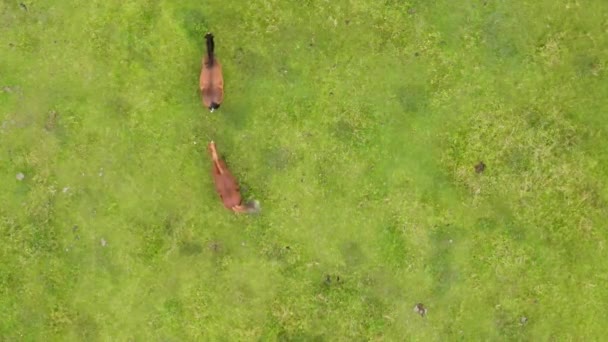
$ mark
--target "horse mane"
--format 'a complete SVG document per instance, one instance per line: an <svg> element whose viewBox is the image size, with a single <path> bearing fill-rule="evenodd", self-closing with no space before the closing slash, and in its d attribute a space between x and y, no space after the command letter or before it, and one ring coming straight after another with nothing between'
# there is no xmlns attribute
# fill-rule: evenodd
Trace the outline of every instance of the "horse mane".
<svg viewBox="0 0 608 342"><path fill-rule="evenodd" d="M206 41L207 52L208 60L208 66L211 67L214 63L214 43L213 36L210 32L205 35Z"/></svg>

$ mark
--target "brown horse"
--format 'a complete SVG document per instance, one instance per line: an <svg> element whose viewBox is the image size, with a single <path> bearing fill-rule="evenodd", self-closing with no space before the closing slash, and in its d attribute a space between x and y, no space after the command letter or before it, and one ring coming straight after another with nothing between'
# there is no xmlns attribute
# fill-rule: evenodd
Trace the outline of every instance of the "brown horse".
<svg viewBox="0 0 608 342"><path fill-rule="evenodd" d="M214 37L210 32L205 35L207 49L207 53L204 57L202 63L202 68L199 81L199 85L204 106L212 112L220 107L224 97L222 68L220 62L214 55Z"/></svg>
<svg viewBox="0 0 608 342"><path fill-rule="evenodd" d="M242 200L238 184L236 180L227 167L226 163L218 155L215 144L212 140L208 146L213 162L212 173L216 189L225 207L239 213L255 213L260 211L259 202L255 200L242 205Z"/></svg>

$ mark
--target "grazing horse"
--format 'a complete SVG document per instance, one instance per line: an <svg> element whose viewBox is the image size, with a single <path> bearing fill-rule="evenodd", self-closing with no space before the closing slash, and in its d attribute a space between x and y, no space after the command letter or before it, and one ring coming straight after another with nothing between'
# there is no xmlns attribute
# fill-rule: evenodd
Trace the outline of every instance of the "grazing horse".
<svg viewBox="0 0 608 342"><path fill-rule="evenodd" d="M214 55L214 37L210 32L205 35L207 49L207 53L204 57L202 63L202 68L199 81L199 85L204 106L212 112L220 107L224 97L222 68L220 62Z"/></svg>
<svg viewBox="0 0 608 342"><path fill-rule="evenodd" d="M218 155L215 144L212 140L208 146L213 162L212 173L216 189L225 207L239 213L257 213L260 209L258 201L253 201L243 204L238 184L236 180L227 167L226 163Z"/></svg>

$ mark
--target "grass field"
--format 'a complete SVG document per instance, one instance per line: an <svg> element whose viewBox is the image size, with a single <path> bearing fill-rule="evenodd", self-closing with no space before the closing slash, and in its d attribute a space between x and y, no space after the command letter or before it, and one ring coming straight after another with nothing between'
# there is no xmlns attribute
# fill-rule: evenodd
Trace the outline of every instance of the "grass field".
<svg viewBox="0 0 608 342"><path fill-rule="evenodd" d="M608 1L577 0L293 1L32 0L0 1L0 341L249 341L253 340L326 341L480 340L589 341L606 338L608 311L608 211ZM242 185L245 197L259 200L263 210L258 216L238 216L224 209L213 187L206 145L213 138ZM223 64L226 96L220 111L210 113L203 108L197 88L206 31L215 33L217 56ZM412 311L419 301L429 309L425 318ZM482 173L474 170L480 160L487 166Z"/></svg>

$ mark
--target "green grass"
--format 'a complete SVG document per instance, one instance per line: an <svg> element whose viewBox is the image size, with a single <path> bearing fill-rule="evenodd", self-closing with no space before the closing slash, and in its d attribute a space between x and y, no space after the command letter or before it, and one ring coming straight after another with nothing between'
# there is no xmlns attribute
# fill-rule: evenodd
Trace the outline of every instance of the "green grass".
<svg viewBox="0 0 608 342"><path fill-rule="evenodd" d="M158 0L26 1L0 1L0 250L0 340L162 341L307 340L348 341L371 340L601 340L606 334L608 264L606 223L608 219L608 79L608 3L601 0L582 1L394 1L162 1ZM222 207L213 187L205 144L213 138L245 189L245 196L262 202L261 216L236 216ZM203 108L197 91L204 32L215 33L217 54L224 67L226 102L213 115ZM412 311L418 301L429 309L424 319ZM473 170L480 159L488 166L481 175Z"/></svg>

